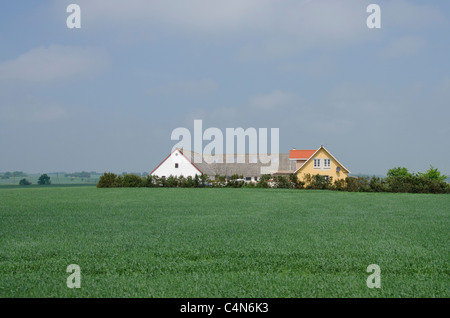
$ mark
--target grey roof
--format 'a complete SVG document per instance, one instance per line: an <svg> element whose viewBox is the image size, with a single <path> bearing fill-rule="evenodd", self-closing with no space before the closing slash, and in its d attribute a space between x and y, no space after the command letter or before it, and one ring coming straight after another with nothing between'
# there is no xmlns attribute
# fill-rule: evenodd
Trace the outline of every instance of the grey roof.
<svg viewBox="0 0 450 318"><path fill-rule="evenodd" d="M216 155L203 155L187 150L183 150L183 154L201 171L211 177L214 177L215 175L230 176L234 174L242 175L245 177L259 177L264 174L272 174L278 171L290 171L294 172L295 168L295 161L289 160L289 154L282 153L278 154L278 167L271 167L269 160L265 161L269 163L262 163L260 159L261 157L256 154L246 154L228 155L224 154ZM270 155L270 158L274 158L272 163L276 163L276 155Z"/></svg>

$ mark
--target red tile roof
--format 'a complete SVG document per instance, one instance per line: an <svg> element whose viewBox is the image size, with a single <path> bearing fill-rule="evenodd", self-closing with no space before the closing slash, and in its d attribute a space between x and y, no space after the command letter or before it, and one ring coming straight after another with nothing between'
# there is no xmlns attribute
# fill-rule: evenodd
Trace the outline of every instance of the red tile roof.
<svg viewBox="0 0 450 318"><path fill-rule="evenodd" d="M311 157L317 150L290 150L290 154L289 158L292 159L307 159Z"/></svg>

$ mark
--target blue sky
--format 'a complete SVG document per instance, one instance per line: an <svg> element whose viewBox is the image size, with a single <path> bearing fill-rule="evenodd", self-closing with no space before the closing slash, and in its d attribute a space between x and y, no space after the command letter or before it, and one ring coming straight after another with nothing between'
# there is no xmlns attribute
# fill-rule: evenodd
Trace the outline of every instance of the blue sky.
<svg viewBox="0 0 450 318"><path fill-rule="evenodd" d="M427 1L285 0L246 0L86 1L20 1L4 0L0 15L0 171L22 170L28 172L75 171L92 171L137 172L150 171L166 156L176 142L170 139L172 130L178 127L193 128L193 119L202 119L204 128L280 128L280 151L287 152L292 148L312 150L324 144L352 173L385 174L389 168L401 165L413 171L425 171L431 164L450 175L450 151L448 145L450 110L449 1ZM81 29L68 29L66 8L71 2L81 6ZM371 2L381 6L381 29L368 29L366 8Z"/></svg>

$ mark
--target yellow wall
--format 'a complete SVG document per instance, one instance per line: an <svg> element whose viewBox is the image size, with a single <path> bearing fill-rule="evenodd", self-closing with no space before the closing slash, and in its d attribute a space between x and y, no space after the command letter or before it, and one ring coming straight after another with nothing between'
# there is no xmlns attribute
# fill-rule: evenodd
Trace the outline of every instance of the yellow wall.
<svg viewBox="0 0 450 318"><path fill-rule="evenodd" d="M336 161L325 149L321 148L301 169L297 172L299 180L304 181L304 176L307 174L314 175L318 174L323 175L327 175L332 177L332 182L339 179L345 179L348 173L345 168ZM314 169L314 159L331 159L331 165L330 169L320 169L322 168ZM336 168L339 166L341 168L340 172L336 172Z"/></svg>

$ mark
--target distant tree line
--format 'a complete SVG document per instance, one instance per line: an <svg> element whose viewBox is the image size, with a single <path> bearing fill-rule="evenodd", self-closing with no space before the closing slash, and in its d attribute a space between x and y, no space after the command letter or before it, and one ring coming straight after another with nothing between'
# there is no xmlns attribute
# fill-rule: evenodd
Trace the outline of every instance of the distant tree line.
<svg viewBox="0 0 450 318"><path fill-rule="evenodd" d="M307 189L330 190L354 192L397 192L420 193L450 193L450 184L445 181L448 176L442 175L436 168L432 167L424 173L410 173L405 167L397 167L389 170L386 178L376 177L348 177L344 179L335 180L319 174L313 175L307 174L303 181L298 180L297 174L291 174L288 176L282 176L262 175L256 183L250 182L245 182L242 175L234 175L230 177L216 175L213 181L208 176L204 174L193 177L173 176L165 177L149 176L143 177L133 174L117 175L113 173L104 173L100 178L97 184L97 188L134 187L177 187L194 188L209 187L254 188L274 188L297 189Z"/></svg>
<svg viewBox="0 0 450 318"><path fill-rule="evenodd" d="M49 185L51 184L50 177L46 174L42 174L38 179L37 184L40 185ZM27 186L32 184L28 179L24 178L20 180L19 183L20 186Z"/></svg>
<svg viewBox="0 0 450 318"><path fill-rule="evenodd" d="M66 172L65 177L69 177L84 178L89 178L91 177L91 173L90 172L82 171L83 172L67 173Z"/></svg>
<svg viewBox="0 0 450 318"><path fill-rule="evenodd" d="M20 171L16 171L12 172L8 172L0 173L0 179L8 179L18 177L25 177L27 176L24 172Z"/></svg>

